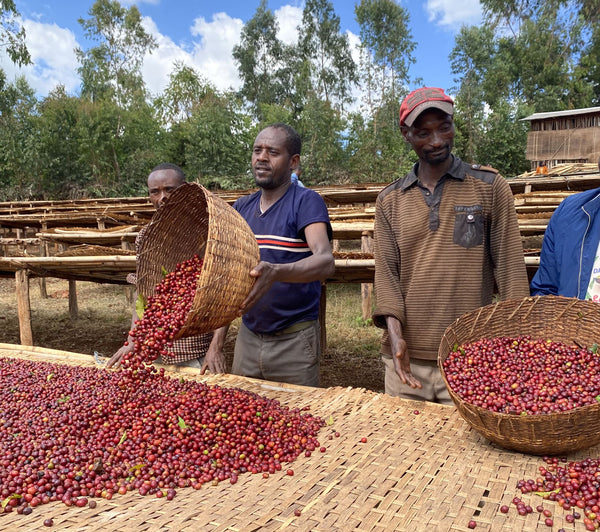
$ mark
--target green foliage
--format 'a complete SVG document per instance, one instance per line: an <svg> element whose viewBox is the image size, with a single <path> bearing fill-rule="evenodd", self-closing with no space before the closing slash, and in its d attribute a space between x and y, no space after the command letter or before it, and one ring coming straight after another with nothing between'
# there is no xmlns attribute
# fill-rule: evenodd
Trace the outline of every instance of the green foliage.
<svg viewBox="0 0 600 532"><path fill-rule="evenodd" d="M294 80L297 62L295 50L283 44L277 37L278 26L274 14L266 6L266 0L261 0L255 14L245 25L242 31L240 44L235 46L232 54L238 68L238 72L243 84L239 94L251 105L255 117L260 121L264 121L265 117L262 113L264 106L275 104L295 108L299 103L295 101Z"/></svg>
<svg viewBox="0 0 600 532"><path fill-rule="evenodd" d="M299 28L299 50L303 65L300 74L304 79L300 82L305 88L312 87L311 94L303 95L311 99L317 98L342 110L351 100L351 91L357 80L355 63L351 56L349 43L347 35L340 33L340 18L335 13L332 3L328 0L307 0L304 7L302 23Z"/></svg>
<svg viewBox="0 0 600 532"><path fill-rule="evenodd" d="M343 139L342 134L345 124L337 110L328 102L315 97L306 103L298 125L298 131L303 139L302 158L302 180L305 185L324 185L339 182L340 177L344 174L343 170L345 156L343 148Z"/></svg>
<svg viewBox="0 0 600 532"><path fill-rule="evenodd" d="M155 99L154 104L158 114L164 125L168 126L174 123L185 120L190 118L197 103L205 98L210 93L216 93L215 89L208 81L204 79L192 68L180 62L175 62L174 68L169 77L169 83L163 94Z"/></svg>
<svg viewBox="0 0 600 532"><path fill-rule="evenodd" d="M196 107L192 115L186 124L185 159L185 168L189 176L208 186L228 188L244 181L249 168L250 148L253 138L251 123L251 118L243 112L239 103L233 96L222 96L214 93L207 95ZM219 142L214 141L218 138Z"/></svg>
<svg viewBox="0 0 600 532"><path fill-rule="evenodd" d="M526 145L527 135L527 127L526 123L519 121L519 110L514 108L507 102L501 102L493 112L487 115L483 123L485 133L477 147L474 162L491 166L500 170L504 176L515 176L529 170L530 164L525 158L525 152L522 148ZM515 146L521 148L515 150Z"/></svg>
<svg viewBox="0 0 600 532"><path fill-rule="evenodd" d="M393 100L402 94L402 88L409 80L409 66L416 61L412 55L416 46L413 40L409 27L409 15L405 9L392 0L362 0L355 8L356 19L360 27L361 43L367 53L367 61L372 68L363 71L362 78L368 84L376 79L383 95L383 91ZM372 69L376 70L376 76L372 75Z"/></svg>
<svg viewBox="0 0 600 532"><path fill-rule="evenodd" d="M6 84L4 73L0 69L0 197L6 200L15 198L24 199L33 195L35 190L35 177L37 170L36 122L36 101L33 89L28 84L24 77L18 77L12 84Z"/></svg>
<svg viewBox="0 0 600 532"><path fill-rule="evenodd" d="M117 0L96 0L81 24L93 47L76 50L81 78L81 95L70 95L59 85L39 101L23 77L9 83L0 69L0 199L69 198L85 196L146 195L146 173L159 162L169 161L182 166L189 178L212 188L246 188L254 186L250 168L250 148L257 132L268 123L285 122L296 128L303 138L302 179L308 185L360 182L389 182L405 174L417 159L398 128L398 108L411 83L409 74L415 48L407 11L396 0L358 0L354 6L362 43L358 65L352 59L348 37L340 32L340 21L330 0L305 0L297 45L286 45L277 38L278 24L266 1L261 0L254 15L243 28L240 43L232 52L243 84L239 92L219 91L196 71L182 63L174 63L166 89L152 100L148 95L141 74L142 59L158 45L144 29L138 8L123 8ZM600 4L595 0L482 0L486 22L478 27L461 27L449 58L455 78L455 152L465 160L494 166L509 177L529 169L525 154L528 123L520 119L532 113L600 105ZM30 62L14 0L0 0L0 42L16 65ZM357 82L362 95L359 108L348 111Z"/></svg>
<svg viewBox="0 0 600 532"><path fill-rule="evenodd" d="M20 24L19 20L20 14L16 7L14 0L0 0L0 46L5 49L11 61L15 64L21 66L31 64L31 58L25 43L25 30Z"/></svg>
<svg viewBox="0 0 600 532"><path fill-rule="evenodd" d="M63 198L78 197L89 183L89 175L85 174L85 169L78 157L80 142L79 122L81 101L75 97L67 95L63 86L58 86L44 99L39 104L39 115L38 120L40 171L37 186L38 194L52 198Z"/></svg>
<svg viewBox="0 0 600 532"><path fill-rule="evenodd" d="M82 77L82 94L93 101L101 99L114 99L119 106L123 107L144 95L142 78L140 73L144 55L158 46L155 39L143 29L141 16L136 6L127 9L122 7L117 0L96 0L88 12L90 19L79 18L79 22L84 30L85 37L99 44L87 50L76 49L76 55L80 63L79 73Z"/></svg>
<svg viewBox="0 0 600 532"><path fill-rule="evenodd" d="M450 57L453 71L457 76L456 101L457 152L467 160L490 164L508 176L520 173L530 168L524 157L526 142L526 125L519 120L530 113L565 110L592 106L600 93L600 77L596 65L600 55L597 40L598 4L587 0L551 0L547 1L513 0L506 2L498 0L481 0L487 21L480 27L462 28Z"/></svg>

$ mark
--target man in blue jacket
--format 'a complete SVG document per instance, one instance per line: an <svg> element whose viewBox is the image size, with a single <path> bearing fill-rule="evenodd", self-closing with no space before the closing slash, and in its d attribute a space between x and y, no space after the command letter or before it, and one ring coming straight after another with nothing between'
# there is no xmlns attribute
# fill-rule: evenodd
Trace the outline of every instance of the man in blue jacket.
<svg viewBox="0 0 600 532"><path fill-rule="evenodd" d="M600 188L571 195L563 200L552 216L545 231L540 258L540 264L531 284L531 295L559 295L600 302Z"/></svg>

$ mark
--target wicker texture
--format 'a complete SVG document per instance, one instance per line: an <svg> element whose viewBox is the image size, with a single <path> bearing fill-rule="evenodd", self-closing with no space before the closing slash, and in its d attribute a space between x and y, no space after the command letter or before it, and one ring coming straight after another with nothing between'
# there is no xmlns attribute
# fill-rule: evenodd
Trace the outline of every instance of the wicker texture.
<svg viewBox="0 0 600 532"><path fill-rule="evenodd" d="M529 335L533 338L545 339L583 346L590 346L600 341L600 305L594 302L556 296L537 296L520 300L510 300L486 306L463 315L447 328L440 344L438 360L443 377L451 397L464 419L475 429L491 441L506 448L539 455L560 455L593 446L600 442L600 403L574 409L568 412L525 416L496 413L480 407L469 404L451 390L443 370L442 363L455 346L485 338L508 336Z"/></svg>
<svg viewBox="0 0 600 532"><path fill-rule="evenodd" d="M197 254L205 260L198 280L195 298L185 324L178 334L178 338L209 332L227 324L237 317L240 305L249 293L254 281L248 273L259 261L259 252L255 236L243 218L231 206L198 184L188 183L177 188L152 219L138 251L137 272L138 292L147 298L153 295L156 287L163 277L163 268L170 273L177 265Z"/></svg>
<svg viewBox="0 0 600 532"><path fill-rule="evenodd" d="M199 491L183 487L172 501L131 493L113 496L112 500L99 499L96 509L69 507L59 502L39 506L29 516L12 513L0 516L3 530L40 531L45 518L53 517L54 529L62 532L163 531L215 532L231 531L310 531L315 532L466 531L469 520L476 519L477 529L496 532L549 531L538 511L521 517L513 507L507 515L500 512L500 505L511 505L512 497L519 496L534 507L540 503L553 512L554 529L579 530L564 520L566 514L557 505L532 494L523 496L515 486L521 478L535 478L542 463L540 458L499 449L467 426L454 407L406 400L355 388L310 388L262 381L231 375L201 375L191 368L177 368L173 375L228 387L240 387L278 400L291 408L310 407L310 412L334 423L322 429L319 439L327 452L315 452L309 457L301 456L293 463L265 479L261 475L241 474L236 484L205 485ZM0 355L86 366L95 365L92 356L39 348L0 344ZM598 455L599 449L595 448L587 453L571 453L571 460ZM284 474L288 466L294 470L294 476ZM340 437L327 438L338 430ZM296 508L301 510L301 516L293 515ZM359 443L366 436L367 443Z"/></svg>

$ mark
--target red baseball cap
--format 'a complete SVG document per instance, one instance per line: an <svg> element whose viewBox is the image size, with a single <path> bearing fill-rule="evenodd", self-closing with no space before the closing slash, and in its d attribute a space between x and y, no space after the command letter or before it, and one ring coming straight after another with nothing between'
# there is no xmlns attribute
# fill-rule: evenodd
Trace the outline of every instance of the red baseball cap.
<svg viewBox="0 0 600 532"><path fill-rule="evenodd" d="M453 115L453 101L441 88L429 87L424 87L415 90L409 93L401 104L399 116L401 126L411 126L420 114L424 111L431 108L437 108L449 115Z"/></svg>

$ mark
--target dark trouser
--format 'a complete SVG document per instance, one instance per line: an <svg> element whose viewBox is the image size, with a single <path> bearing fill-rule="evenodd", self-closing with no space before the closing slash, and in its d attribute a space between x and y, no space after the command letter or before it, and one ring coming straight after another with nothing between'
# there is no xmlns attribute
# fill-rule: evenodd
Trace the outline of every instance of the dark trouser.
<svg viewBox="0 0 600 532"><path fill-rule="evenodd" d="M320 333L318 321L307 322L307 327L295 332L272 334L258 334L251 331L242 323L238 333L235 346L232 373L234 374L277 382L317 387L319 383Z"/></svg>

